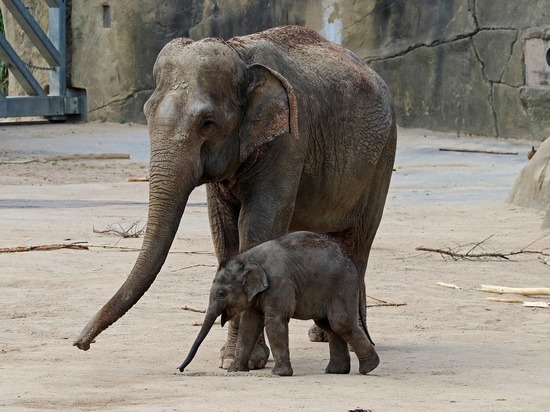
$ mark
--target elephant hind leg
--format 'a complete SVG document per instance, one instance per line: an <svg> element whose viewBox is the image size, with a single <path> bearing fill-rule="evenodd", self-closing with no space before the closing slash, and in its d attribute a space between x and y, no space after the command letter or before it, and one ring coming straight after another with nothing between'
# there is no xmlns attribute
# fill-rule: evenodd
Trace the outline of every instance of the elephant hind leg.
<svg viewBox="0 0 550 412"><path fill-rule="evenodd" d="M325 369L325 373L330 374L349 374L351 367L350 356L347 342L333 331L327 319L317 320L314 322L319 328L325 332L328 339L329 344L330 358L329 363Z"/></svg>
<svg viewBox="0 0 550 412"><path fill-rule="evenodd" d="M352 347L359 361L359 373L366 374L375 369L379 364L380 360L373 345L369 340L365 330L357 324L356 318L357 314L354 304L347 300L335 305L329 312L328 321L334 334L338 335L340 342L344 342L347 350L348 343Z"/></svg>
<svg viewBox="0 0 550 412"><path fill-rule="evenodd" d="M339 335L340 340L346 344L346 349L348 344L352 347L359 361L359 372L362 374L367 374L376 368L380 362L379 357L371 342L369 340L365 332L359 326L354 323L345 326L339 325L333 323L334 333Z"/></svg>

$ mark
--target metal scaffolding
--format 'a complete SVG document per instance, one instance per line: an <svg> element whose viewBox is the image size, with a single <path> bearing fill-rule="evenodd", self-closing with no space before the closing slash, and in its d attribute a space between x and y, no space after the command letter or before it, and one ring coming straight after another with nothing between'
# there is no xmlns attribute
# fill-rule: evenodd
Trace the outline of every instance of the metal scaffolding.
<svg viewBox="0 0 550 412"><path fill-rule="evenodd" d="M65 0L44 0L49 8L49 21L48 34L42 29L34 18L29 12L21 0L1 0L16 21L48 64L48 67L41 68L49 71L49 88L48 93L43 89L33 75L30 69L37 67L23 61L7 40L4 35L0 34L0 59L21 86L27 95L23 96L6 96L0 90L0 118L39 116L58 121L71 117L86 119L86 97L85 92L67 87L66 18L66 7Z"/></svg>

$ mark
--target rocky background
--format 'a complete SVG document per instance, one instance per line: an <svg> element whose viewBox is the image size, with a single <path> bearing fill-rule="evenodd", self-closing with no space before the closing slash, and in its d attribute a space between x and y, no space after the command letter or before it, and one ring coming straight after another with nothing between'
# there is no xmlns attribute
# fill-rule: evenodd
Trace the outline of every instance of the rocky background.
<svg viewBox="0 0 550 412"><path fill-rule="evenodd" d="M167 0L160 2L153 0L68 0L70 83L72 87L87 89L89 119L145 122L141 109L153 87L152 68L156 56L164 44L174 37L185 36L195 39L211 36L228 38L279 25L292 24L304 25L317 31L329 39L353 50L381 74L394 94L399 125L466 134L543 140L550 135L550 0L419 0L415 1L397 0ZM8 39L28 51L23 36L7 15L5 19ZM28 0L24 3L37 14L40 22L45 9L43 0ZM9 94L17 94L16 84L12 80Z"/></svg>

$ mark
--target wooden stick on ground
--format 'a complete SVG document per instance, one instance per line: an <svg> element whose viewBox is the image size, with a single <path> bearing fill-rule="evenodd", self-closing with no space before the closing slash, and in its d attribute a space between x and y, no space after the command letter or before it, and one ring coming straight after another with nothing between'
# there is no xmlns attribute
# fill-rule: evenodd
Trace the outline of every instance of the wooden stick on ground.
<svg viewBox="0 0 550 412"><path fill-rule="evenodd" d="M407 304L405 303L395 303L379 298L368 295L365 296L368 298L376 301L380 303L371 304L367 304L367 307L388 306L403 306Z"/></svg>
<svg viewBox="0 0 550 412"><path fill-rule="evenodd" d="M550 308L550 304L548 302L540 301L524 301L519 299L505 298L499 298L489 297L485 299L493 302L514 303L512 304L521 303L523 307L545 308Z"/></svg>
<svg viewBox="0 0 550 412"><path fill-rule="evenodd" d="M206 310L201 308L198 308L186 305L181 308L184 310L201 313L206 313Z"/></svg>
<svg viewBox="0 0 550 412"><path fill-rule="evenodd" d="M461 287L454 284L447 283L441 282L437 282L437 285L440 286L453 289L461 289Z"/></svg>
<svg viewBox="0 0 550 412"><path fill-rule="evenodd" d="M444 148L440 148L439 151L454 152L475 153L491 154L500 155L518 155L518 152L496 151L490 150L468 149L462 149Z"/></svg>
<svg viewBox="0 0 550 412"><path fill-rule="evenodd" d="M59 161L78 160L103 160L126 159L130 159L130 155L125 153L104 153L102 154L84 154L62 155L51 156L42 158L37 158L18 160L12 160L0 161L0 164L27 164L37 162Z"/></svg>
<svg viewBox="0 0 550 412"><path fill-rule="evenodd" d="M495 302L510 303L523 303L523 300L519 299L507 298L505 298L487 297L486 300Z"/></svg>
<svg viewBox="0 0 550 412"><path fill-rule="evenodd" d="M502 294L516 294L528 296L545 295L550 295L550 288L542 288L544 287L536 288L509 287L490 285L481 285L479 290L484 292Z"/></svg>
<svg viewBox="0 0 550 412"><path fill-rule="evenodd" d="M24 246L4 248L0 248L0 253L15 253L19 252L40 251L49 251L63 249L87 250L89 249L87 245L77 244L71 243L73 244L54 244L44 245L28 246Z"/></svg>

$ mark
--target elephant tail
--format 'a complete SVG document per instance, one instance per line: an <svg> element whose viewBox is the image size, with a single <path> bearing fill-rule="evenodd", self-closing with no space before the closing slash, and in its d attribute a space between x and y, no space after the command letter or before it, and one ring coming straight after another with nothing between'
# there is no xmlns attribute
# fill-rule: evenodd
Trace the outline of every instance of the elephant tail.
<svg viewBox="0 0 550 412"><path fill-rule="evenodd" d="M368 339L373 346L375 346L375 344L372 339L368 331L366 319L366 292L365 287L361 287L363 288L360 288L360 297L358 300L359 317L360 319L361 325L366 334ZM363 303L364 301L364 305L363 307Z"/></svg>

